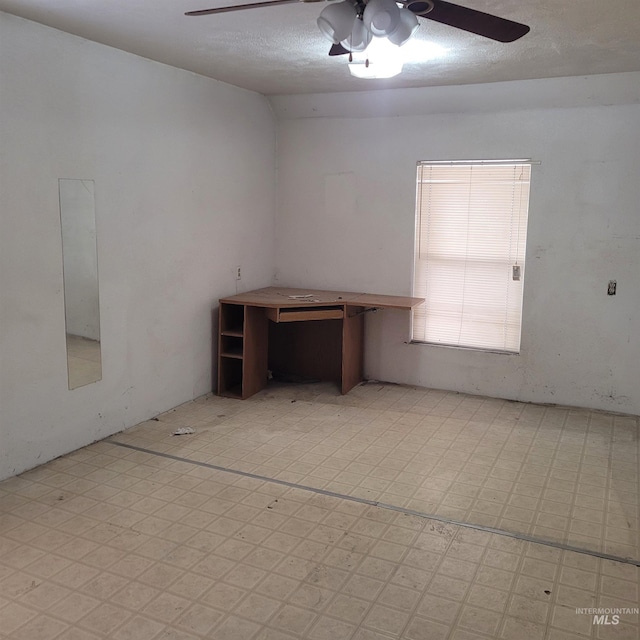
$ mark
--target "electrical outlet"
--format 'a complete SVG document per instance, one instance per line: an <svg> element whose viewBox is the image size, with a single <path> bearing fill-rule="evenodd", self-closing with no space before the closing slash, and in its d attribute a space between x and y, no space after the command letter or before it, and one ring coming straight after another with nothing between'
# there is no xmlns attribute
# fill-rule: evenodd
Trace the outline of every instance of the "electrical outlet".
<svg viewBox="0 0 640 640"><path fill-rule="evenodd" d="M240 279L241 281L241 266L237 266L236 269L236 274L235 279L239 281Z"/></svg>
<svg viewBox="0 0 640 640"><path fill-rule="evenodd" d="M616 294L616 290L617 284L615 280L610 280L608 284L608 287L607 294L611 296Z"/></svg>

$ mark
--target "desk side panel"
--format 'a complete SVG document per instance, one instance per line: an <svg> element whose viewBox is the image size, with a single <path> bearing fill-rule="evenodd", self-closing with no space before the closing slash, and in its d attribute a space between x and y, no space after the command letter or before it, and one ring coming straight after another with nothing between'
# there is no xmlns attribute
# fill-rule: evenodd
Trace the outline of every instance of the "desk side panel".
<svg viewBox="0 0 640 640"><path fill-rule="evenodd" d="M250 397L265 387L268 379L267 370L268 342L268 322L265 309L261 307L245 306L243 368L242 395L243 399Z"/></svg>
<svg viewBox="0 0 640 640"><path fill-rule="evenodd" d="M216 359L217 363L217 388L216 390L218 395L222 395L224 390L223 385L223 370L221 359L221 342L222 312L223 303L220 303L218 309L217 318L218 316L217 325L217 355Z"/></svg>
<svg viewBox="0 0 640 640"><path fill-rule="evenodd" d="M355 386L361 382L363 378L364 362L364 316L362 307L347 306L343 323L343 336L342 340L343 344L342 355L342 386L341 390L343 394L347 393Z"/></svg>

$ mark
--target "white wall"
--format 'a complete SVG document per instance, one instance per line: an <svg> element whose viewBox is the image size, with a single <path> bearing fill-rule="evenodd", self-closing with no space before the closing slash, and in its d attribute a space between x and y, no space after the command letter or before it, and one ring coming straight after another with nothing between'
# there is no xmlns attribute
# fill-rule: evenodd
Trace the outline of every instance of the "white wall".
<svg viewBox="0 0 640 640"><path fill-rule="evenodd" d="M276 131L270 106L264 97L0 13L0 479L120 430L212 389L212 312L219 297L236 292L235 265L242 265L241 291L271 284L274 264L278 284L409 294L412 268L415 162L420 159L526 157L541 161L533 176L522 354L505 356L407 344L409 319L404 312L385 311L368 317L367 377L539 402L552 402L640 413L640 264L640 181L636 178L640 159L639 74L492 85L323 96L283 96L270 101L280 117L277 154L279 215L275 221ZM70 392L67 388L61 243L57 183L59 177L95 180L104 380ZM618 296L606 297L607 280L618 280Z"/></svg>
<svg viewBox="0 0 640 640"><path fill-rule="evenodd" d="M423 160L500 158L530 158L541 163L533 168L521 355L511 356L440 347L409 344L409 315L388 310L368 317L365 374L370 378L535 402L545 402L640 413L640 162L640 73L607 76L389 92L369 92L327 96L280 96L271 100L279 119L276 278L278 284L406 295L411 293L416 161ZM617 279L619 293L613 298L606 295L608 280Z"/></svg>
<svg viewBox="0 0 640 640"><path fill-rule="evenodd" d="M0 479L109 435L212 389L212 312L219 297L235 293L234 266L242 265L242 290L269 285L273 271L275 123L265 97L92 43L6 14L0 14L0 167L1 217L0 245ZM99 263L103 381L70 391L67 384L58 183L60 177L94 179Z"/></svg>

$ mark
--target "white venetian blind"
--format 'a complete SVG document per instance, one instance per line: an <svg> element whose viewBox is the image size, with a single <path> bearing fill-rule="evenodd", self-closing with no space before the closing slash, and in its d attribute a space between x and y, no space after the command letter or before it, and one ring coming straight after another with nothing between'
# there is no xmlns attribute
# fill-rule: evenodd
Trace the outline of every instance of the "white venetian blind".
<svg viewBox="0 0 640 640"><path fill-rule="evenodd" d="M414 310L412 336L414 341L519 353L531 163L527 161L419 163L417 173L416 236L414 296L426 298L426 303Z"/></svg>

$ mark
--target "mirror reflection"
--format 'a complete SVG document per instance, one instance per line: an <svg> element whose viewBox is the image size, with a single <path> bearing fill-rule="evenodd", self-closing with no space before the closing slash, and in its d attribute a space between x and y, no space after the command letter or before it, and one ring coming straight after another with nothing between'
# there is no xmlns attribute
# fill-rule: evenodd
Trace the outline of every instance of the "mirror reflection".
<svg viewBox="0 0 640 640"><path fill-rule="evenodd" d="M97 252L94 195L94 184L93 180L69 179L59 179L59 192L62 238L68 381L69 390L101 380L102 376L101 363Z"/></svg>

